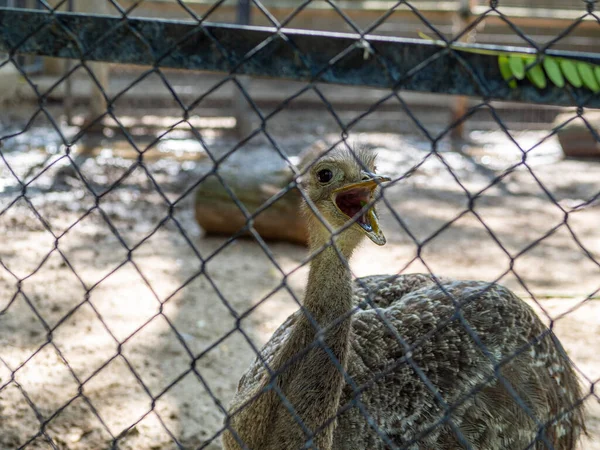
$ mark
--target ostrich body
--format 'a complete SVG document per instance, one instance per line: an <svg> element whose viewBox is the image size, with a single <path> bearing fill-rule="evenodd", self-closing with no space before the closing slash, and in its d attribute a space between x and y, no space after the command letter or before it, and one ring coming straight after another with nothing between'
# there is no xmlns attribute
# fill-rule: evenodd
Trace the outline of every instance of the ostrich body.
<svg viewBox="0 0 600 450"><path fill-rule="evenodd" d="M385 243L373 205L380 182L389 180L374 174L374 156L358 151L356 160L351 152L335 150L318 161L307 173L303 185L307 197L333 230L343 230L335 234L331 246L332 233L308 207L310 250L314 252L302 309L291 315L277 330L239 382L238 390L230 408L223 440L226 449L276 450L305 448L332 449L380 449L395 448L428 450L573 449L584 428L578 383L569 360L556 337L541 322L530 307L504 287L491 283L437 279L429 275L372 276L359 279L353 284L347 261L364 235L380 245Z"/></svg>

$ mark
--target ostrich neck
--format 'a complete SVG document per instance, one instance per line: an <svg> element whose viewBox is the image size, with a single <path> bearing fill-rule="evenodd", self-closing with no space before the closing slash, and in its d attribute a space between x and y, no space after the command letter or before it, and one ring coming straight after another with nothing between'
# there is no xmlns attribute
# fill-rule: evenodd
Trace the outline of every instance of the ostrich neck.
<svg viewBox="0 0 600 450"><path fill-rule="evenodd" d="M347 364L351 318L339 319L352 309L352 295L351 274L346 262L341 261L335 248L329 247L312 259L303 307L313 320L308 318L307 314L300 312L288 338L276 357L276 366L287 366L278 377L278 385L306 427L312 432L318 431L312 442L321 450L331 449L334 427L333 422L325 427L323 423L334 417L337 411L344 382L343 373L339 370L340 366L345 370ZM286 430L289 448L300 448L307 439L294 417L285 410L275 415L276 429ZM323 346L317 345L299 357L298 354L315 342L317 335L314 322L322 329L327 329L323 335ZM281 410L286 408L281 404Z"/></svg>
<svg viewBox="0 0 600 450"><path fill-rule="evenodd" d="M336 250L332 247L328 247L319 254L315 256L311 262L306 292L303 304L304 308L321 327L325 327L352 308L352 297L351 274L346 261L342 261ZM305 314L301 323L309 326L314 336L314 328Z"/></svg>

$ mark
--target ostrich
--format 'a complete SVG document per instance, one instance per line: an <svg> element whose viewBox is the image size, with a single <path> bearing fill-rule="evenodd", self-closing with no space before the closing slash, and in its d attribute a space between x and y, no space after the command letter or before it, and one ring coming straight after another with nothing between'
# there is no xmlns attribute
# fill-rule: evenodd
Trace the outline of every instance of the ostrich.
<svg viewBox="0 0 600 450"><path fill-rule="evenodd" d="M444 450L467 448L486 450L513 449L574 449L581 433L585 431L579 386L574 370L558 340L528 305L507 289L494 283L448 280L422 274L364 277L353 283L347 262L364 235L380 246L386 243L373 204L379 195L379 184L390 179L375 174L375 156L363 150L334 149L316 162L303 176L302 187L312 207L305 206L309 229L309 247L313 254L303 306L282 324L241 379L227 417L223 439L225 449L280 450L305 448L332 449L385 449L390 448Z"/></svg>

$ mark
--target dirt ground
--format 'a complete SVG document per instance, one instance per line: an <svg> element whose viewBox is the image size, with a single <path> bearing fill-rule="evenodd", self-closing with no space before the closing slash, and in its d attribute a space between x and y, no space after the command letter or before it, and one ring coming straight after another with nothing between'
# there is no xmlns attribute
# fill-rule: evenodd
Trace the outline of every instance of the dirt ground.
<svg viewBox="0 0 600 450"><path fill-rule="evenodd" d="M93 158L79 161L88 186L72 174L58 138L42 120L22 135L5 140L0 166L0 406L0 449L71 449L75 450L108 448L113 437L121 437L117 448L165 450L177 447L219 449L223 417L238 380L254 356L252 345L260 347L297 305L290 292L301 299L307 274L304 248L287 243L269 243L269 256L256 242L244 238L225 245L226 238L205 236L194 220L192 192L178 201L172 220L165 199L178 200L211 165L197 142L184 129L164 137L158 159L148 158L147 172L138 167L113 190L103 193L132 167L131 150L116 140L100 143ZM380 210L388 243L383 249L366 242L351 262L355 275L430 271L452 278L498 280L535 305L543 319L552 326L578 368L585 394L590 437L582 440L581 450L600 450L600 403L591 386L600 379L600 266L600 204L596 201L569 214L565 224L565 213L592 198L600 192L600 161L563 160L555 137L527 153L528 167L522 165L475 201L474 208L444 228L445 224L469 209L464 189L474 193L488 186L491 178L523 158L523 153L500 131L470 131L468 145L454 146L443 140L438 147L440 158L430 154L431 144L421 136L380 132L374 121L366 123L351 136L379 153L379 172L399 178L418 162L427 160L413 175L389 186ZM283 150L292 156L321 139L333 142L339 135L332 120L319 115L292 111L269 125L269 131ZM221 155L236 142L229 132L214 125L200 131L211 151ZM239 151L279 158L265 138L257 137ZM515 139L527 151L548 132L516 132ZM400 218L415 239L425 242L421 260L415 259L417 244L396 218ZM28 186L25 198L14 175L30 180L48 168ZM3 122L2 136L21 125L13 120ZM236 328L235 316L260 303ZM288 274L289 291L281 287L282 272ZM100 195L97 209L90 188ZM63 123L59 124L66 134L75 132ZM512 272L509 255L515 258Z"/></svg>

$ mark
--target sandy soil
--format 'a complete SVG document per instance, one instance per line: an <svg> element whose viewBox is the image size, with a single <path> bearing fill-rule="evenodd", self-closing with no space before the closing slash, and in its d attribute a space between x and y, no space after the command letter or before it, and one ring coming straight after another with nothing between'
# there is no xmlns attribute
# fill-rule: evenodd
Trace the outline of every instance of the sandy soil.
<svg viewBox="0 0 600 450"><path fill-rule="evenodd" d="M138 167L117 188L102 196L96 209L94 197L80 180L70 175L58 140L47 143L48 131L41 126L4 143L5 159L17 176L30 178L56 162L28 187L26 198L5 163L0 163L0 230L2 237L0 279L0 449L26 448L35 449L57 448L74 450L108 448L113 437L120 437L117 448L166 450L174 447L220 449L218 436L225 411L240 376L254 356L253 347L260 347L286 316L295 310L306 280L305 249L290 244L269 242L269 255L253 240L237 240L225 246L225 238L204 236L193 219L192 195L184 196L168 220L168 207L148 177L149 173L167 198L174 201L207 170L207 159L201 155L177 159L175 153L147 164L147 173ZM600 235L598 202L571 213L565 223L565 212L600 192L600 162L562 160L554 138L527 154L530 169L522 166L476 200L473 212L467 212L446 228L446 224L469 209L464 189L474 193L486 187L492 177L522 158L522 153L500 132L471 132L471 144L458 153L443 141L439 149L442 160L431 155L415 174L387 188L381 210L388 243L383 249L365 243L352 262L355 275L432 271L438 274L468 279L499 280L535 305L546 322L551 323L577 366L586 396L590 437L582 442L581 449L600 450L600 402L590 388L600 377L600 306L597 291L600 286ZM365 128L354 136L380 153L379 171L397 177L428 156L432 146L421 137L384 134ZM325 120L296 116L295 121L273 124L271 131L281 147L293 155L320 137L335 140L335 127ZM114 144L103 145L96 158L83 162L81 170L99 195L127 171L135 161L121 157ZM203 130L210 148L217 153L228 149L234 140L219 130ZM514 137L527 150L546 134L532 131ZM242 151L270 147L265 139L254 139ZM407 230L423 244L422 260L415 259L417 246ZM238 326L234 317L259 304ZM290 273L286 287L281 286L282 273ZM550 201L542 186L552 193L558 203ZM515 258L513 271L509 271L510 255Z"/></svg>

